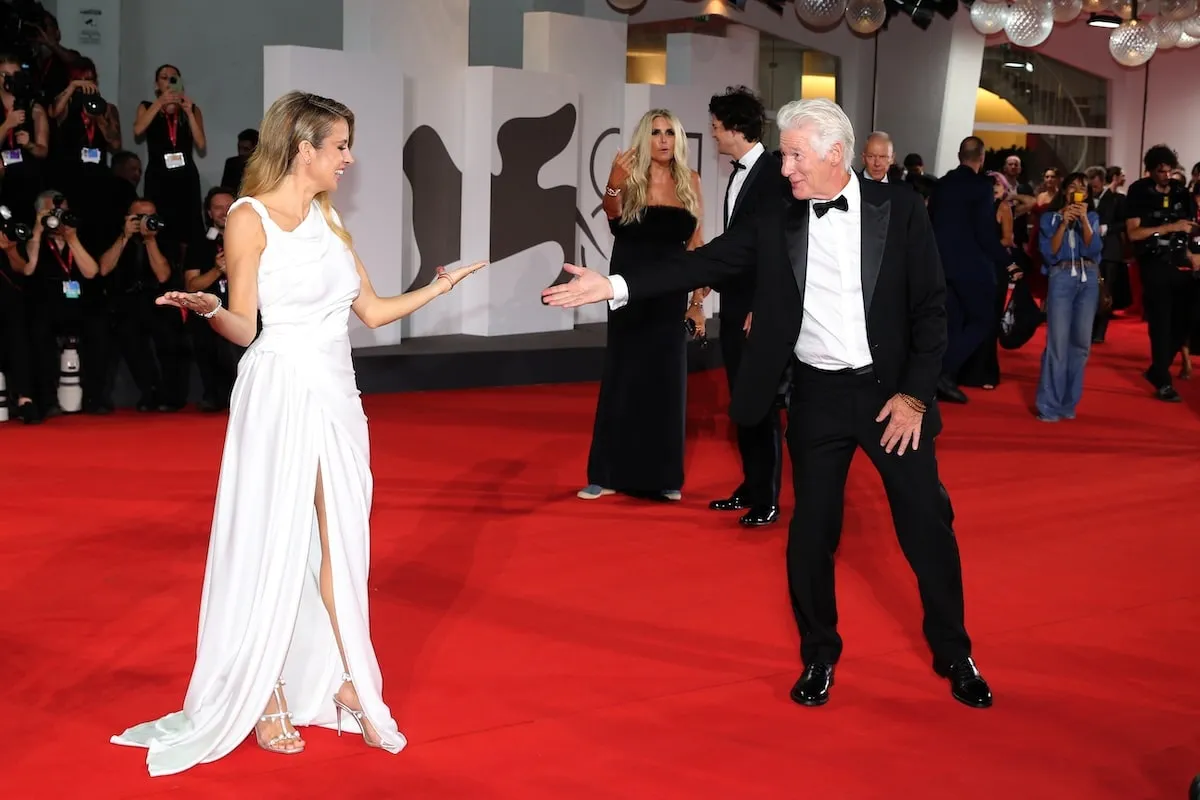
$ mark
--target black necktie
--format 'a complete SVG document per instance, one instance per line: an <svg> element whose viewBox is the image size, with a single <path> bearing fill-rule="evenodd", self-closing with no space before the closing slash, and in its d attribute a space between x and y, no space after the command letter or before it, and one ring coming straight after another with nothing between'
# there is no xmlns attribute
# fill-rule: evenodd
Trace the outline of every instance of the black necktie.
<svg viewBox="0 0 1200 800"><path fill-rule="evenodd" d="M732 211L730 203L732 186L735 179L739 171L746 168L744 164L737 160L731 161L733 169L726 190L724 202L724 215L725 225L728 226Z"/></svg>
<svg viewBox="0 0 1200 800"><path fill-rule="evenodd" d="M840 195L832 201L816 202L812 205L817 218L821 218L831 209L836 209L844 212L848 210L848 202L844 195Z"/></svg>

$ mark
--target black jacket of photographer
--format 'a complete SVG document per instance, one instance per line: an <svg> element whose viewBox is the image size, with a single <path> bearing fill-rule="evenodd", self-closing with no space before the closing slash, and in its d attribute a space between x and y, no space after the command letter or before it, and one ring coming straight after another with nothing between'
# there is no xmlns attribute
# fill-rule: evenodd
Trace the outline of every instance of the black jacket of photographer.
<svg viewBox="0 0 1200 800"><path fill-rule="evenodd" d="M1159 191L1153 178L1142 178L1130 185L1125 201L1124 218L1129 219L1138 219L1140 228L1151 228L1165 225L1181 220L1195 221L1196 217L1196 207L1184 184L1173 181L1168 185L1167 191ZM1144 269L1179 268L1189 265L1188 254L1190 238L1186 233L1179 232L1151 237L1132 243L1140 265Z"/></svg>

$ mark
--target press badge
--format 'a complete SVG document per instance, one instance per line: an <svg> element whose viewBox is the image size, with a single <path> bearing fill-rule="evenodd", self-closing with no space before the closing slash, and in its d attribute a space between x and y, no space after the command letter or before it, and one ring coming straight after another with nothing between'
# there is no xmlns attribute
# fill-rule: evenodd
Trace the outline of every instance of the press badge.
<svg viewBox="0 0 1200 800"><path fill-rule="evenodd" d="M185 166L185 157L183 153L179 152L172 153L167 153L164 155L164 159L167 169L177 169Z"/></svg>
<svg viewBox="0 0 1200 800"><path fill-rule="evenodd" d="M22 163L23 159L23 155L22 150L18 149L0 151L0 159L6 168L13 165Z"/></svg>
<svg viewBox="0 0 1200 800"><path fill-rule="evenodd" d="M81 148L81 162L88 164L101 164L101 151L97 148Z"/></svg>
<svg viewBox="0 0 1200 800"><path fill-rule="evenodd" d="M80 286L79 281L69 280L67 281L63 281L63 292L66 299L76 299L80 298Z"/></svg>

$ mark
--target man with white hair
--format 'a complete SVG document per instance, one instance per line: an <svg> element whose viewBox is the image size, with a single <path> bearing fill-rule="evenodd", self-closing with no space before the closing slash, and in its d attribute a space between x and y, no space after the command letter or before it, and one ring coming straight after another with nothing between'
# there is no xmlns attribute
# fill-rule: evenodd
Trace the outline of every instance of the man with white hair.
<svg viewBox="0 0 1200 800"><path fill-rule="evenodd" d="M816 707L827 702L842 649L834 589L834 559L841 533L846 478L855 450L863 449L883 479L900 544L916 576L925 614L923 630L933 653L934 671L948 679L954 699L978 709L992 705L992 693L975 665L964 621L962 578L951 504L938 476L933 442L942 425L934 396L947 343L944 277L923 201L916 192L859 178L851 171L855 136L848 118L835 103L822 99L790 102L777 113L783 176L790 182L791 194L699 249L667 261L644 274L606 276L571 264L564 268L576 277L542 292L544 303L569 308L606 300L617 313L628 301L718 283L757 268L753 320L733 392L730 414L738 424L751 425L767 415L788 366L793 368L787 435L796 501L789 531L787 566L792 605L800 634L804 671L790 693L796 703Z"/></svg>

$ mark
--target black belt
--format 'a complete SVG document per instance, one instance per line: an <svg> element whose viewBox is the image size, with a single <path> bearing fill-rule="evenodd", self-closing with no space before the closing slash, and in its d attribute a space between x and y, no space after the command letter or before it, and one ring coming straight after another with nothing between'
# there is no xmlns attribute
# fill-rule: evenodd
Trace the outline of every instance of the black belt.
<svg viewBox="0 0 1200 800"><path fill-rule="evenodd" d="M832 376L866 376L874 374L873 365L869 365L858 368L846 368L835 370L826 369L812 366L799 361L798 359L794 359L795 363L807 371L823 375Z"/></svg>

